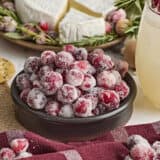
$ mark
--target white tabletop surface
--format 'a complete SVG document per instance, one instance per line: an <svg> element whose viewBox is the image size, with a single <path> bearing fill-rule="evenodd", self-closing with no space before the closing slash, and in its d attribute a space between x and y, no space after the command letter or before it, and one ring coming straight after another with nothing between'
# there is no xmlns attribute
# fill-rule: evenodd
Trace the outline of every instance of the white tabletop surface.
<svg viewBox="0 0 160 160"><path fill-rule="evenodd" d="M158 121L160 120L160 108L159 110L153 107L154 106L150 103L148 101L143 95L138 82L138 79L135 75L134 77L137 83L138 88L138 92L137 97L134 103L134 110L131 118L127 125L140 124L144 123L148 123ZM32 51L15 45L8 42L4 40L0 39L0 56L8 59L12 61L14 64L16 68L16 72L18 73L19 71L23 69L23 65L26 58L30 56L38 56L39 54L40 53L36 51ZM8 82L11 83L11 82L12 81Z"/></svg>

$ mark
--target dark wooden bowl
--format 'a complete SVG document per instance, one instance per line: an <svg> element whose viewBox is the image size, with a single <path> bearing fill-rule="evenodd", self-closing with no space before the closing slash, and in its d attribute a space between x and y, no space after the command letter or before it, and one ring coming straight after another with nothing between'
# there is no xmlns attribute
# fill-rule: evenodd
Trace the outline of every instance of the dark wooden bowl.
<svg viewBox="0 0 160 160"><path fill-rule="evenodd" d="M45 137L62 141L77 141L88 140L93 139L104 134L104 133L122 125L126 124L130 118L132 113L133 107L133 102L135 98L137 90L136 85L133 79L129 73L127 73L124 79L126 81L130 88L130 93L126 99L121 103L119 108L111 112L103 114L98 116L83 118L65 118L47 115L47 114L40 111L36 111L32 109L19 98L19 91L17 87L16 86L16 77L13 81L11 88L11 95L16 105L14 105L15 107L15 114L17 119L23 126L29 130L39 134Z"/></svg>

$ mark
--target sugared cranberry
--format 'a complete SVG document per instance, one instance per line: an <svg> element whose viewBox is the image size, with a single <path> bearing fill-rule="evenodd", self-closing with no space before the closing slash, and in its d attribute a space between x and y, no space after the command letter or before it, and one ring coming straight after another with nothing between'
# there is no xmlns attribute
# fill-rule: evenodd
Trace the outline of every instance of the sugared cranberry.
<svg viewBox="0 0 160 160"><path fill-rule="evenodd" d="M114 91L112 90L106 90L99 93L99 99L102 104L105 105L107 110L110 111L114 109L117 109L119 107L120 101L119 95Z"/></svg>
<svg viewBox="0 0 160 160"><path fill-rule="evenodd" d="M48 95L54 95L57 91L63 84L63 78L61 74L60 73L51 71L52 72L48 72L44 75L42 81L41 79L41 83L43 87L44 92Z"/></svg>
<svg viewBox="0 0 160 160"><path fill-rule="evenodd" d="M42 79L44 75L48 72L49 72L53 71L52 67L45 65L43 66L39 69L38 76L39 74L40 79Z"/></svg>
<svg viewBox="0 0 160 160"><path fill-rule="evenodd" d="M66 81L67 83L72 85L75 86L80 86L82 83L84 79L84 74L80 71L76 69L72 69L66 73Z"/></svg>
<svg viewBox="0 0 160 160"><path fill-rule="evenodd" d="M88 61L76 61L70 65L70 69L75 69L79 70L84 73L87 73L89 70L89 66L90 68Z"/></svg>
<svg viewBox="0 0 160 160"><path fill-rule="evenodd" d="M105 29L106 33L110 33L112 31L112 27L111 23L107 22L106 23Z"/></svg>
<svg viewBox="0 0 160 160"><path fill-rule="evenodd" d="M99 87L102 87L106 89L113 89L116 84L116 78L112 72L106 71L104 71L100 73L97 75L97 83Z"/></svg>
<svg viewBox="0 0 160 160"><path fill-rule="evenodd" d="M90 64L89 65L87 74L89 74L94 75L96 72L96 68Z"/></svg>
<svg viewBox="0 0 160 160"><path fill-rule="evenodd" d="M130 152L131 156L134 160L153 160L155 156L155 152L154 151L150 146L146 146L145 144L138 144L136 145L132 148Z"/></svg>
<svg viewBox="0 0 160 160"><path fill-rule="evenodd" d="M92 88L89 92L92 94L97 95L102 91L104 91L104 89L99 87L96 87Z"/></svg>
<svg viewBox="0 0 160 160"><path fill-rule="evenodd" d="M34 80L32 84L33 88L38 88L42 90L43 88L43 87L40 81L39 80L35 80L35 82Z"/></svg>
<svg viewBox="0 0 160 160"><path fill-rule="evenodd" d="M118 93L121 100L125 99L129 94L130 90L130 89L126 83L125 81L121 81L120 83L116 84L114 89L116 92L117 93Z"/></svg>
<svg viewBox="0 0 160 160"><path fill-rule="evenodd" d="M56 53L53 51L48 51L50 50L42 52L41 57L41 61L43 65L48 65L51 66L49 65L54 66L55 61L56 57Z"/></svg>
<svg viewBox="0 0 160 160"><path fill-rule="evenodd" d="M115 70L111 70L110 72L115 76L116 80L116 84L120 83L122 80L121 76L119 72Z"/></svg>
<svg viewBox="0 0 160 160"><path fill-rule="evenodd" d="M57 54L55 62L57 67L60 68L66 69L67 68L73 63L74 59L72 55L71 54L71 53L63 51L62 51L58 53Z"/></svg>
<svg viewBox="0 0 160 160"><path fill-rule="evenodd" d="M159 150L160 152L160 141L157 141L153 143L152 148L156 151L158 151Z"/></svg>
<svg viewBox="0 0 160 160"><path fill-rule="evenodd" d="M90 99L83 98L79 98L73 106L74 112L76 116L81 117L88 117L93 115L92 110L92 103Z"/></svg>
<svg viewBox="0 0 160 160"><path fill-rule="evenodd" d="M150 145L148 141L143 137L139 135L132 135L128 138L127 143L127 144L130 149L134 147L135 145L139 144L143 144L149 147L150 147Z"/></svg>
<svg viewBox="0 0 160 160"><path fill-rule="evenodd" d="M97 95L93 94L86 94L82 96L83 98L91 100L92 104L92 109L95 109L96 108L98 103L98 99Z"/></svg>
<svg viewBox="0 0 160 160"><path fill-rule="evenodd" d="M59 115L59 116L63 117L68 118L74 117L74 113L72 105L68 104L64 105L63 105L60 110Z"/></svg>
<svg viewBox="0 0 160 160"><path fill-rule="evenodd" d="M46 22L40 22L39 25L42 30L45 31L45 32L49 30L49 24Z"/></svg>
<svg viewBox="0 0 160 160"><path fill-rule="evenodd" d="M38 57L29 57L25 62L24 67L24 71L27 73L36 73L38 70L41 64L40 58Z"/></svg>
<svg viewBox="0 0 160 160"><path fill-rule="evenodd" d="M45 110L49 115L56 116L59 114L60 108L60 104L56 101L49 101L45 107Z"/></svg>
<svg viewBox="0 0 160 160"><path fill-rule="evenodd" d="M72 45L68 44L70 45L65 45L63 48L64 51L74 54L77 48L73 45Z"/></svg>
<svg viewBox="0 0 160 160"><path fill-rule="evenodd" d="M47 99L43 92L42 93L39 89L35 88L33 89L29 92L29 93L27 97L27 103L31 108L39 110L44 108L47 102Z"/></svg>
<svg viewBox="0 0 160 160"><path fill-rule="evenodd" d="M10 142L10 146L13 150L15 153L19 153L26 152L29 146L29 143L27 139L25 138L17 138L19 139L15 139Z"/></svg>
<svg viewBox="0 0 160 160"><path fill-rule="evenodd" d="M27 101L27 97L30 91L30 88L29 88L22 90L22 92L20 93L20 97L22 101L26 103Z"/></svg>
<svg viewBox="0 0 160 160"><path fill-rule="evenodd" d="M75 59L79 61L80 60L87 60L88 56L88 51L84 48L77 48L73 54L73 55L75 58Z"/></svg>
<svg viewBox="0 0 160 160"><path fill-rule="evenodd" d="M16 84L20 90L25 90L23 89L31 88L31 84L29 75L25 73L23 73L19 75L16 77Z"/></svg>
<svg viewBox="0 0 160 160"><path fill-rule="evenodd" d="M32 157L32 154L28 152L24 152L20 153L17 157L16 156L14 160L19 160L19 159Z"/></svg>
<svg viewBox="0 0 160 160"><path fill-rule="evenodd" d="M59 101L63 103L67 103L68 104L73 102L78 98L78 94L77 89L72 85L66 84L62 86L63 87L59 89L57 95L58 102Z"/></svg>
<svg viewBox="0 0 160 160"><path fill-rule="evenodd" d="M103 114L107 111L106 106L100 103L99 103L96 108L92 111L94 115L98 115Z"/></svg>
<svg viewBox="0 0 160 160"><path fill-rule="evenodd" d="M91 64L93 59L93 58L97 57L99 55L103 56L105 54L103 50L101 49L96 49L94 50L90 53L88 55L88 60Z"/></svg>
<svg viewBox="0 0 160 160"><path fill-rule="evenodd" d="M14 151L9 148L2 148L0 151L0 160L13 160L14 159L16 155L15 155Z"/></svg>

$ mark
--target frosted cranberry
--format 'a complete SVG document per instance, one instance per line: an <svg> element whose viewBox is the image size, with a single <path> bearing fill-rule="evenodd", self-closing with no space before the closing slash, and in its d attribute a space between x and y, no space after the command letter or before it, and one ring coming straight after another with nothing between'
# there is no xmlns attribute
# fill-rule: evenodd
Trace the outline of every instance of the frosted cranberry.
<svg viewBox="0 0 160 160"><path fill-rule="evenodd" d="M118 93L121 100L125 99L129 94L130 90L130 89L126 83L125 81L122 81L116 85L115 86L114 90Z"/></svg>
<svg viewBox="0 0 160 160"><path fill-rule="evenodd" d="M55 62L57 67L60 68L66 69L67 68L73 63L74 59L73 56L68 52L62 51L58 53L57 52L56 61Z"/></svg>
<svg viewBox="0 0 160 160"><path fill-rule="evenodd" d="M54 95L57 91L63 84L63 78L61 74L60 73L51 71L52 72L48 72L44 75L42 81L41 79L41 83L43 87L43 91L48 95Z"/></svg>
<svg viewBox="0 0 160 160"><path fill-rule="evenodd" d="M27 102L27 97L30 91L30 88L29 88L22 90L22 92L20 93L20 97L23 102Z"/></svg>
<svg viewBox="0 0 160 160"><path fill-rule="evenodd" d="M96 72L96 68L90 64L89 65L87 74L92 74L93 76Z"/></svg>
<svg viewBox="0 0 160 160"><path fill-rule="evenodd" d="M74 112L76 116L81 117L88 117L93 115L92 110L92 104L91 100L83 98L79 98L73 106Z"/></svg>
<svg viewBox="0 0 160 160"><path fill-rule="evenodd" d="M80 71L76 69L70 69L72 70L68 71L65 78L66 78L66 82L74 86L80 86L82 83L84 79L84 74Z"/></svg>
<svg viewBox="0 0 160 160"><path fill-rule="evenodd" d="M108 71L104 71L100 73L97 75L97 82L98 86L102 87L106 89L110 89L114 88L114 87L116 84L116 78L113 73L112 73Z"/></svg>
<svg viewBox="0 0 160 160"><path fill-rule="evenodd" d="M74 54L77 48L73 45L72 45L68 44L70 45L65 45L63 48L64 51Z"/></svg>
<svg viewBox="0 0 160 160"><path fill-rule="evenodd" d="M50 50L42 52L41 57L41 61L43 65L48 65L51 66L49 65L54 66L55 61L56 57L56 53L53 51L48 51Z"/></svg>
<svg viewBox="0 0 160 160"><path fill-rule="evenodd" d="M38 74L32 73L30 76L30 81L32 82L39 79L39 78Z"/></svg>
<svg viewBox="0 0 160 160"><path fill-rule="evenodd" d="M84 73L87 73L89 70L89 66L90 68L88 61L76 61L70 65L70 69L75 69L79 70Z"/></svg>
<svg viewBox="0 0 160 160"><path fill-rule="evenodd" d="M15 153L13 152L14 151L9 148L2 148L0 151L0 159L3 160L13 160L15 157Z"/></svg>
<svg viewBox="0 0 160 160"><path fill-rule="evenodd" d="M110 90L106 90L99 93L99 99L102 104L105 105L107 110L110 111L114 109L117 109L119 107L120 101L119 95L114 91Z"/></svg>
<svg viewBox="0 0 160 160"><path fill-rule="evenodd" d="M99 103L96 108L92 111L94 114L94 115L98 115L103 114L107 111L106 108L106 106L100 103Z"/></svg>
<svg viewBox="0 0 160 160"><path fill-rule="evenodd" d="M24 73L21 74L16 77L16 83L17 87L21 90L23 90L27 88L31 88L31 84L30 79L28 74Z"/></svg>
<svg viewBox="0 0 160 160"><path fill-rule="evenodd" d="M116 84L120 83L122 80L121 76L119 72L115 70L111 70L113 71L109 71L115 76L116 80Z"/></svg>
<svg viewBox="0 0 160 160"><path fill-rule="evenodd" d="M19 154L14 160L18 160L19 159L32 157L32 154L28 152L23 152Z"/></svg>
<svg viewBox="0 0 160 160"><path fill-rule="evenodd" d="M98 54L95 54L94 57L93 57L91 62L93 66L98 70L96 71L111 70L114 66L114 64L110 56Z"/></svg>
<svg viewBox="0 0 160 160"><path fill-rule="evenodd" d="M88 56L88 51L84 48L77 48L73 54L74 58L77 60L87 60Z"/></svg>
<svg viewBox="0 0 160 160"><path fill-rule="evenodd" d="M35 82L34 80L32 84L33 88L35 88L43 89L43 87L40 81L39 80L35 80Z"/></svg>
<svg viewBox="0 0 160 160"><path fill-rule="evenodd" d="M45 110L49 115L56 116L59 114L60 108L60 104L58 102L54 101L49 101L45 107Z"/></svg>
<svg viewBox="0 0 160 160"><path fill-rule="evenodd" d="M41 79L42 79L44 75L48 72L54 71L53 70L50 66L44 65L46 66L42 66L39 70L38 74L40 78Z"/></svg>
<svg viewBox="0 0 160 160"><path fill-rule="evenodd" d="M112 30L112 25L108 22L106 22L106 24L105 29L106 33L110 33Z"/></svg>
<svg viewBox="0 0 160 160"><path fill-rule="evenodd" d="M127 144L130 149L134 147L135 145L140 144L144 144L146 146L150 147L150 145L148 141L143 137L139 135L133 135L129 137L127 141Z"/></svg>
<svg viewBox="0 0 160 160"><path fill-rule="evenodd" d="M101 49L96 49L94 50L90 53L88 55L88 59L90 62L91 64L93 59L93 58L97 57L99 55L103 56L105 54L103 50Z"/></svg>
<svg viewBox="0 0 160 160"><path fill-rule="evenodd" d="M15 153L19 153L26 152L29 146L29 141L25 138L18 138L16 139L15 139L10 142L10 146L13 150Z"/></svg>
<svg viewBox="0 0 160 160"><path fill-rule="evenodd" d="M83 93L82 90L78 89L80 88L75 88L77 89L78 97L82 96Z"/></svg>
<svg viewBox="0 0 160 160"><path fill-rule="evenodd" d="M134 160L129 156L130 155L126 156L124 160Z"/></svg>
<svg viewBox="0 0 160 160"><path fill-rule="evenodd" d="M60 110L59 115L59 116L67 118L71 118L74 117L74 112L72 106L73 105L67 104L65 105L63 105Z"/></svg>
<svg viewBox="0 0 160 160"><path fill-rule="evenodd" d="M25 62L24 67L24 71L28 73L36 73L38 71L41 64L40 58L38 57L29 57Z"/></svg>
<svg viewBox="0 0 160 160"><path fill-rule="evenodd" d="M98 101L98 97L94 94L86 94L82 96L84 97L83 98L91 100L92 104L92 109L95 109L97 107Z"/></svg>
<svg viewBox="0 0 160 160"><path fill-rule="evenodd" d="M84 91L89 91L96 86L96 82L95 78L91 75L90 74L86 74L84 77L84 80L81 86L79 87Z"/></svg>
<svg viewBox="0 0 160 160"><path fill-rule="evenodd" d="M157 141L153 143L152 148L156 151L160 151L160 141Z"/></svg>
<svg viewBox="0 0 160 160"><path fill-rule="evenodd" d="M35 88L33 89L29 92L29 93L27 97L27 103L31 108L39 110L44 108L47 102L47 99L43 92L42 93L39 89Z"/></svg>
<svg viewBox="0 0 160 160"><path fill-rule="evenodd" d="M131 156L134 160L153 160L155 156L155 154L154 150L150 147L145 145L146 144L138 144L136 145L132 148L130 152Z"/></svg>
<svg viewBox="0 0 160 160"><path fill-rule="evenodd" d="M77 89L72 85L67 84L63 85L63 87L59 89L57 93L57 97L58 101L62 102L63 103L67 103L68 104L73 102L78 98L78 94Z"/></svg>

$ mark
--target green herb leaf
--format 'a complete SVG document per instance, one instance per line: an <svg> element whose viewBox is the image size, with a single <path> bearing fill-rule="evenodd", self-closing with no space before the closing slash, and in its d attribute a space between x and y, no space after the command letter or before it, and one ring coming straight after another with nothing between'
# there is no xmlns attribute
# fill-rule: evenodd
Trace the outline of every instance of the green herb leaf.
<svg viewBox="0 0 160 160"><path fill-rule="evenodd" d="M9 33L5 33L5 36L12 39L20 40L24 39L22 40L26 39L26 37L19 33L15 32L7 32Z"/></svg>

